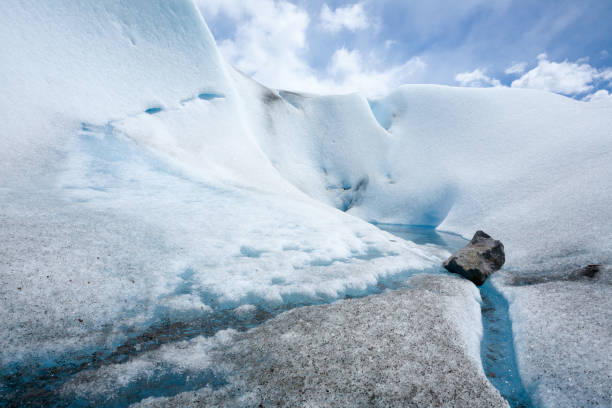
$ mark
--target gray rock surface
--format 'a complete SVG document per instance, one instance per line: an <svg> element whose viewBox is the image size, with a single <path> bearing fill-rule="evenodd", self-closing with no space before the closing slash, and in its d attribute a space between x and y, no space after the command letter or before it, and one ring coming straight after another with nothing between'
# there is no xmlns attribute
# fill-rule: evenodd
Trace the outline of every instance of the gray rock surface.
<svg viewBox="0 0 612 408"><path fill-rule="evenodd" d="M458 251L446 260L443 265L449 272L460 274L474 283L479 286L483 284L490 275L501 268L505 261L504 245L501 242L492 238L487 234L482 231L477 231L468 245Z"/></svg>
<svg viewBox="0 0 612 408"><path fill-rule="evenodd" d="M457 277L420 275L410 279L411 288L358 299L345 300L328 305L299 308L285 313L248 332L235 334L235 340L227 349L218 351L225 361L224 368L231 373L228 385L216 390L207 388L166 398L148 398L138 406L168 407L222 406L227 407L450 407L508 407L507 403L487 380L482 369L479 354L480 335L482 331L478 291L471 283Z"/></svg>

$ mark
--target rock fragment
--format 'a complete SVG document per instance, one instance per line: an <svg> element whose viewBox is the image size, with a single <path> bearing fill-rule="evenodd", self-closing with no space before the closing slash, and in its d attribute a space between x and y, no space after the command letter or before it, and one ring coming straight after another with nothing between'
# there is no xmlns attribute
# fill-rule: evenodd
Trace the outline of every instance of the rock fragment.
<svg viewBox="0 0 612 408"><path fill-rule="evenodd" d="M470 280L478 286L482 285L490 275L501 268L505 261L504 245L499 241L494 239L483 231L477 231L468 245L455 253L442 264L448 271L459 274Z"/></svg>

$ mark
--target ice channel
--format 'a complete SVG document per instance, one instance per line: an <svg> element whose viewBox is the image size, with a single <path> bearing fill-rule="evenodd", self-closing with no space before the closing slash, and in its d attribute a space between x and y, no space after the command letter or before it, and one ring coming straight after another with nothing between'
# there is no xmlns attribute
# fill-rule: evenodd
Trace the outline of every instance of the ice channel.
<svg viewBox="0 0 612 408"><path fill-rule="evenodd" d="M126 362L132 357L157 349L165 344L191 339L197 336L209 337L222 330L229 328L244 330L254 327L287 310L318 303L328 303L336 299L322 299L316 303L312 301L294 302L272 307L265 304L255 305L250 313L238 314L219 305L213 305L214 313L203 318L180 322L155 321L145 332L131 334L126 342L115 345L112 351L86 350L71 359L48 364L33 362L28 366L14 367L3 375L2 381L8 388L10 399L0 402L0 406L30 406L41 404L48 406L89 406L92 401L79 401L62 395L58 390L75 375L109 365ZM530 407L531 403L519 376L514 350L511 323L509 319L507 302L489 281L481 288L484 334L481 345L481 356L485 373L491 382L512 407ZM208 385L214 388L225 384L225 380L210 372L204 372L196 376L183 378L169 370L154 371L146 380L133 382L115 391L111 399L94 401L96 406L125 406L151 396L172 396L184 391L195 390ZM381 228L399 237L416 243L440 246L452 252L465 245L467 241L458 235L440 232L432 228L397 225L377 225ZM346 297L359 297L380 293L385 290L401 288L410 272L402 274L380 282L359 293L346 294ZM443 269L428 271L434 273L446 273Z"/></svg>

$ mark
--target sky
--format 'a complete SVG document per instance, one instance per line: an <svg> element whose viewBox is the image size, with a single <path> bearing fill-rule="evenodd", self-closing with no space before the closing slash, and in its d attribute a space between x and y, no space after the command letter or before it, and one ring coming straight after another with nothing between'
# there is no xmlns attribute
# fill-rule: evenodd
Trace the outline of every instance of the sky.
<svg viewBox="0 0 612 408"><path fill-rule="evenodd" d="M222 53L231 64L265 85L274 88L317 93L338 93L361 92L370 97L381 96L406 83L427 83L480 87L499 86L541 89L584 100L612 99L612 0L367 0L357 1L313 0L195 0L215 37Z"/></svg>

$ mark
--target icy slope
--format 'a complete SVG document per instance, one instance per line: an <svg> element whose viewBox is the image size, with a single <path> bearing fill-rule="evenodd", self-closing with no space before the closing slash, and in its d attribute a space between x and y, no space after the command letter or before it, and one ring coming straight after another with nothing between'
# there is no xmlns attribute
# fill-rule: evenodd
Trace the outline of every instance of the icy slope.
<svg viewBox="0 0 612 408"><path fill-rule="evenodd" d="M0 280L0 320L3 375L31 368L77 364L95 352L110 352L121 343L161 321L180 321L249 303L269 305L316 303L363 292L389 275L433 268L446 252L399 241L359 219L310 198L285 179L264 154L243 109L249 102L242 100L204 22L191 1L27 2L5 1L0 22L0 39L7 47L1 58L0 85L4 95L0 103L1 142L0 167Z"/></svg>
<svg viewBox="0 0 612 408"><path fill-rule="evenodd" d="M380 100L370 101L359 95L315 96L266 89L227 66L219 55L212 36L191 0L45 2L6 0L0 18L0 91L0 306L0 365L10 381L30 381L38 389L37 370L79 366L85 360L108 353L151 326L204 319L248 303L263 308L332 301L347 294L363 294L383 279L435 268L446 254L442 249L398 240L364 221L426 224L468 235L482 227L506 243L509 268L532 269L568 268L573 263L610 262L611 256L612 106L604 103L584 103L545 93L503 89L481 90L409 85ZM531 301L517 290L511 309L524 310L521 302ZM578 356L577 345L567 352Z"/></svg>
<svg viewBox="0 0 612 408"><path fill-rule="evenodd" d="M189 1L138 0L127 3L115 0L100 2L91 1L79 2L64 0L50 2L8 0L3 2L0 33L3 50L0 60L0 87L3 93L0 115L4 148L0 153L0 170L6 183L7 173L13 176L24 170L27 175L39 171L45 160L58 160L48 150L47 146L56 146L69 137L71 121L102 122L140 112L154 106L177 107L181 99L202 92L230 93L231 87L226 78L224 66L211 35L193 3Z"/></svg>
<svg viewBox="0 0 612 408"><path fill-rule="evenodd" d="M608 205L612 192L612 104L584 103L546 92L509 89L473 89L436 86L405 86L385 98L369 102L360 95L317 96L267 90L240 76L235 76L244 99L249 102L247 111L261 145L272 162L287 179L311 196L370 221L437 226L442 229L460 233L469 238L475 229L483 228L502 240L508 247L508 268L550 269L559 265L612 261L612 247L606 243L612 239L612 206Z"/></svg>
<svg viewBox="0 0 612 408"><path fill-rule="evenodd" d="M320 97L266 89L228 68L220 57L208 30L192 2L150 2L60 3L8 2L0 37L7 46L0 79L6 97L0 113L5 136L2 160L5 185L20 181L23 175L37 177L55 173L54 164L63 158L61 149L82 122L102 126L116 119L127 136L198 177L300 196L295 187L312 197L370 221L431 225L468 235L477 227L486 229L507 243L510 267L548 268L565 263L604 262L612 258L608 241L612 236L608 199L612 194L612 136L610 128L611 104L585 103L543 92L505 89L468 89L426 86L407 86L382 99L371 102L358 95ZM538 265L545 257L558 259ZM523 233L528 229L537 230L539 235Z"/></svg>

